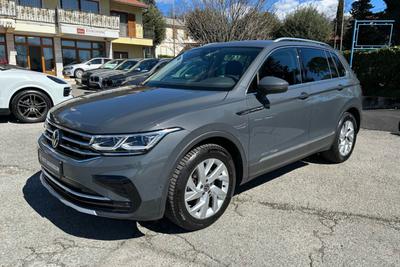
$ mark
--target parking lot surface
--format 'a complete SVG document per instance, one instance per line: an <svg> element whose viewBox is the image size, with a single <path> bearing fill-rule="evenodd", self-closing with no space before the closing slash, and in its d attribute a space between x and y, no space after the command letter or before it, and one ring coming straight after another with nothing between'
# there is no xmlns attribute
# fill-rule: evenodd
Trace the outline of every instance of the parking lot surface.
<svg viewBox="0 0 400 267"><path fill-rule="evenodd" d="M101 266L127 265L134 266L198 266L202 265L223 266L263 265L276 266L288 265L333 266L400 266L400 136L384 132L364 130L360 132L353 156L346 162L339 165L325 164L315 158L304 160L254 180L239 189L227 211L215 224L204 230L186 233L166 221L139 223L132 221L122 221L100 218L81 214L63 205L46 191L39 182L39 166L37 160L36 141L43 128L42 124L20 124L4 121L0 123L0 193L1 197L0 220L0 266L78 266L82 265Z"/></svg>

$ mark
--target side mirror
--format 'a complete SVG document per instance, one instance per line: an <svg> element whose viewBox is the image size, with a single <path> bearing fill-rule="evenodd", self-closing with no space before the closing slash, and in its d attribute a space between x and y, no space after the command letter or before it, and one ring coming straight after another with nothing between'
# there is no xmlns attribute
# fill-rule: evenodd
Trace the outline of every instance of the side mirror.
<svg viewBox="0 0 400 267"><path fill-rule="evenodd" d="M93 63L89 62L86 64L90 66L90 65Z"/></svg>
<svg viewBox="0 0 400 267"><path fill-rule="evenodd" d="M288 82L282 79L276 77L270 76L266 76L259 81L258 88L259 92L265 95L269 94L273 94L282 93L287 91L289 86Z"/></svg>

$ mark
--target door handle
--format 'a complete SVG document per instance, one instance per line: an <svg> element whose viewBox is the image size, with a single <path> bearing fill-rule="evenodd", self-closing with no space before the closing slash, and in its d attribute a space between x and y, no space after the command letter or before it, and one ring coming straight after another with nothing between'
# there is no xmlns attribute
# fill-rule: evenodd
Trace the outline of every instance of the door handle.
<svg viewBox="0 0 400 267"><path fill-rule="evenodd" d="M298 99L304 100L308 98L310 95L308 93L304 92L303 92L298 96Z"/></svg>
<svg viewBox="0 0 400 267"><path fill-rule="evenodd" d="M339 84L337 88L338 91L342 91L345 87L343 84Z"/></svg>

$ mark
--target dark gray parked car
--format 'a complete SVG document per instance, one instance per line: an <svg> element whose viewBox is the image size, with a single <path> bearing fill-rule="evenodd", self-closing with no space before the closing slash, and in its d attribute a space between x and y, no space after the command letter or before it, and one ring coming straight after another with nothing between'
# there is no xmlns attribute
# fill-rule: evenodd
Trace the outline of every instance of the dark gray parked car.
<svg viewBox="0 0 400 267"><path fill-rule="evenodd" d="M141 72L135 75L129 76L122 82L121 86L136 86L140 85L147 79L152 75L158 72L159 71L166 65L170 62L170 59L162 59L158 61L158 62L153 68L148 71L144 72Z"/></svg>
<svg viewBox="0 0 400 267"><path fill-rule="evenodd" d="M103 83L102 87L105 88L109 88L118 87L122 85L127 79L132 79L136 77L147 75L148 75L155 72L161 60L162 61L166 61L165 59L159 60L161 59L156 59L153 58L149 59L144 59L136 64L132 69L124 73L116 74L103 79Z"/></svg>
<svg viewBox="0 0 400 267"><path fill-rule="evenodd" d="M81 76L80 82L78 78L77 81L78 82L79 82L83 85L85 85L89 87L90 77L95 74L98 74L106 72L114 69L118 67L125 59L115 59L107 62L102 65L97 69L89 70L84 72Z"/></svg>
<svg viewBox="0 0 400 267"><path fill-rule="evenodd" d="M274 41L249 41L211 44L185 52L173 60L160 71L144 83L146 87L131 89L115 89L67 101L51 110L48 116L45 130L39 141L39 158L42 168L41 182L51 193L65 204L83 213L120 219L155 220L166 216L178 225L189 230L201 229L215 222L225 211L237 186L268 172L313 154L318 153L330 162L339 163L348 159L352 153L360 124L361 96L360 84L343 57L327 45L312 41L289 38L282 38Z"/></svg>

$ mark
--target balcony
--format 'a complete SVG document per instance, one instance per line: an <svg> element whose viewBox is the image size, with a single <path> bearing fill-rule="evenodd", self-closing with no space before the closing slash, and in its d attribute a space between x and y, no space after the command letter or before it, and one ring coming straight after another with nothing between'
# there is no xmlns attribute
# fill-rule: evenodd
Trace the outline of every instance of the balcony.
<svg viewBox="0 0 400 267"><path fill-rule="evenodd" d="M36 22L49 23L53 24L56 23L56 15L55 10L50 9L38 8L34 7L22 6L17 5L16 8L16 19L18 20L31 21Z"/></svg>
<svg viewBox="0 0 400 267"><path fill-rule="evenodd" d="M69 24L86 26L102 28L107 28L115 30L119 30L119 25L120 21L118 16L109 16L90 13L79 11L74 11L68 10L58 9L58 23L62 23Z"/></svg>
<svg viewBox="0 0 400 267"><path fill-rule="evenodd" d="M119 17L115 16L111 16L89 13L80 11L57 9L59 10L33 7L16 5L15 1L5 0L0 0L0 17L17 20L28 21L52 24L64 24L75 25L99 28L104 28L112 30L119 30Z"/></svg>

